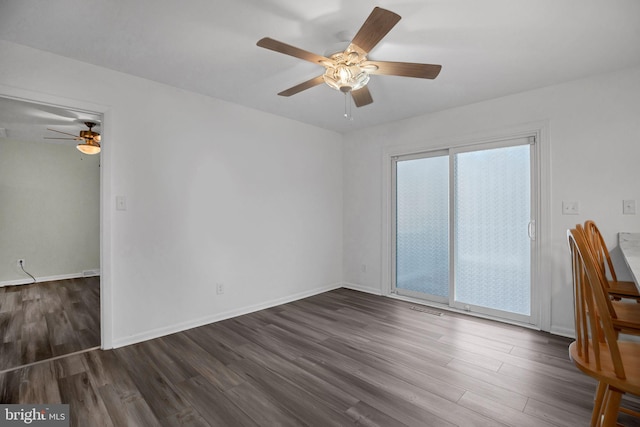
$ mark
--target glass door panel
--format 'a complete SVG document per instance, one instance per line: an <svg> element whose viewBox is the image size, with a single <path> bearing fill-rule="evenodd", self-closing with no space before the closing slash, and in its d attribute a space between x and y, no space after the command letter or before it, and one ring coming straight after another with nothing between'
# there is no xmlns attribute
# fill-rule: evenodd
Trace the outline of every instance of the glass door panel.
<svg viewBox="0 0 640 427"><path fill-rule="evenodd" d="M524 145L460 153L453 155L454 169L454 192L453 203L455 294L455 305L467 309L472 306L529 316L531 308L531 241L528 234L528 227L531 219L530 144Z"/></svg>
<svg viewBox="0 0 640 427"><path fill-rule="evenodd" d="M448 301L449 293L449 156L445 155L399 161L396 164L396 291L401 294L416 296L426 296L430 299L442 302Z"/></svg>

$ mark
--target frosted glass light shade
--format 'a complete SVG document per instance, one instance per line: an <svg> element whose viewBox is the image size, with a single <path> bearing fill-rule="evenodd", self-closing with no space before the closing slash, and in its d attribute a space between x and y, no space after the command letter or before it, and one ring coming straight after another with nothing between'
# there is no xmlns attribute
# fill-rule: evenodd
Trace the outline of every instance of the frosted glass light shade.
<svg viewBox="0 0 640 427"><path fill-rule="evenodd" d="M100 145L96 142L90 141L86 141L86 142L82 144L78 144L76 148L80 151L85 154L91 155L99 153L101 150Z"/></svg>
<svg viewBox="0 0 640 427"><path fill-rule="evenodd" d="M335 67L328 67L323 77L324 81L332 88L344 92L348 92L360 89L368 83L370 77L369 74L357 65L349 65L341 64Z"/></svg>
<svg viewBox="0 0 640 427"><path fill-rule="evenodd" d="M366 60L366 55L353 50L351 50L351 47L343 52L338 52L330 56L331 61L326 61L322 63L326 68L323 78L327 85L336 90L346 93L360 89L368 83L370 77L369 72L365 67L361 66Z"/></svg>

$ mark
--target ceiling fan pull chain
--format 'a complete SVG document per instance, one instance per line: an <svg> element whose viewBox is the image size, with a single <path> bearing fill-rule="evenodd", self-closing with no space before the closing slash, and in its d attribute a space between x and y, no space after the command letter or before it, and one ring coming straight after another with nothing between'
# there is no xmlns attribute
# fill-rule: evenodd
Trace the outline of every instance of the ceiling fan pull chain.
<svg viewBox="0 0 640 427"><path fill-rule="evenodd" d="M348 93L344 92L344 116L347 120L348 119L347 104L348 100L347 98L347 94Z"/></svg>
<svg viewBox="0 0 640 427"><path fill-rule="evenodd" d="M348 121L353 121L351 105L349 92L344 92L345 100L344 115L345 119L350 120Z"/></svg>

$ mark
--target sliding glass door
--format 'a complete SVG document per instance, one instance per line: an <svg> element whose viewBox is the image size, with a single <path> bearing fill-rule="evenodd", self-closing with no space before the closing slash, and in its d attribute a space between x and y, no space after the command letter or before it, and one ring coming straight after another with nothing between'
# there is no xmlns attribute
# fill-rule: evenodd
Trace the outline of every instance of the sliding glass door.
<svg viewBox="0 0 640 427"><path fill-rule="evenodd" d="M497 143L417 155L399 157L394 161L395 195L394 217L395 223L394 291L398 294L426 299L461 309L526 322L531 319L532 247L534 243L534 211L532 204L532 144L528 137Z"/></svg>

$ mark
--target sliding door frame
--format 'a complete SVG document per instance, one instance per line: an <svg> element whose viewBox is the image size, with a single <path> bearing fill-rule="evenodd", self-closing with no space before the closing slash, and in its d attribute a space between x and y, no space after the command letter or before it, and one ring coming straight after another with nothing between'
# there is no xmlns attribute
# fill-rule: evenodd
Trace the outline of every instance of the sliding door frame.
<svg viewBox="0 0 640 427"><path fill-rule="evenodd" d="M427 153L469 151L475 146L481 147L487 144L499 144L509 140L527 137L535 138L534 148L531 153L532 179L532 217L536 218L535 229L536 244L533 244L531 272L532 289L531 296L532 307L530 320L526 323L505 319L497 319L510 323L514 323L549 331L551 327L551 259L542 255L550 252L550 186L549 173L550 169L548 135L548 121L527 124L499 131L480 133L465 137L426 142L422 145L406 146L392 146L383 148L382 159L383 178L381 259L382 263L381 280L381 294L403 299L407 298L394 293L395 275L395 202L395 163L399 157L408 158L413 155L417 158L424 157ZM442 304L420 301L425 304L455 311L464 311ZM482 313L470 313L482 317L493 317Z"/></svg>

